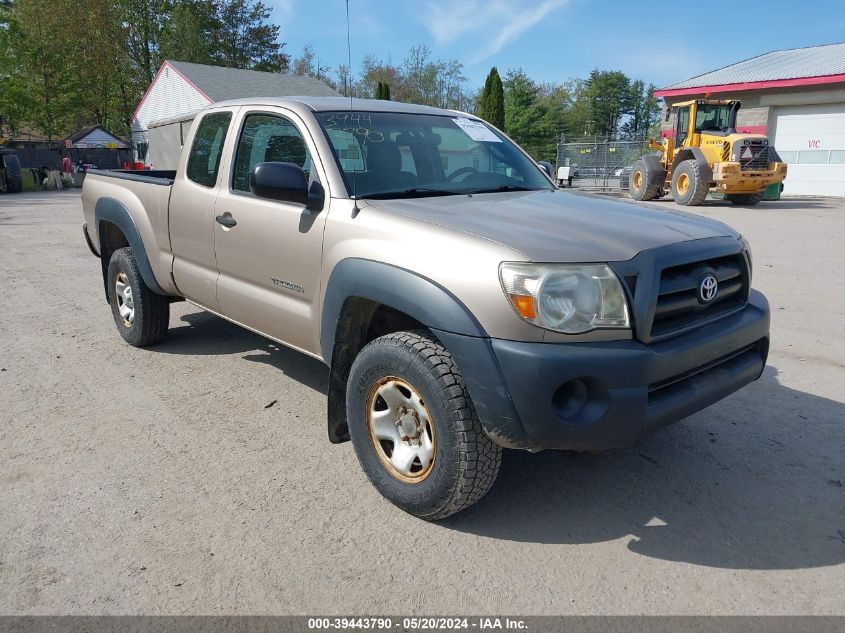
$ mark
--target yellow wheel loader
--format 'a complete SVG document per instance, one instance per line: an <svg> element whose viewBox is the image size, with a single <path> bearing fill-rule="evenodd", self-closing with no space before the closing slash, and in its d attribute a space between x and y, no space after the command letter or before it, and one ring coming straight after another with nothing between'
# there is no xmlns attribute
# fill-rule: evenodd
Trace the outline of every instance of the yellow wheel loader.
<svg viewBox="0 0 845 633"><path fill-rule="evenodd" d="M736 133L736 120L740 105L740 101L710 100L694 100L675 104L672 109L676 122L674 135L659 142L652 139L649 143L650 148L657 149L661 153L643 156L634 163L630 178L630 193L635 200L651 200L661 197L670 190L675 203L692 207L701 204L710 192L719 192L734 204L753 205L761 201L765 187L784 181L788 168L764 135Z"/></svg>

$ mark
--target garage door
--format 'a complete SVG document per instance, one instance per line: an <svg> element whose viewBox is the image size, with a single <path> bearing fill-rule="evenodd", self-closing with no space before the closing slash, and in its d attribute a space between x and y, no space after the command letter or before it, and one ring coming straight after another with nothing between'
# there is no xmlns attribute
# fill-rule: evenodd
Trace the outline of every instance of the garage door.
<svg viewBox="0 0 845 633"><path fill-rule="evenodd" d="M784 184L784 195L845 196L845 103L819 105L780 107L774 108L772 132L775 147L783 160L789 164L787 179Z"/></svg>

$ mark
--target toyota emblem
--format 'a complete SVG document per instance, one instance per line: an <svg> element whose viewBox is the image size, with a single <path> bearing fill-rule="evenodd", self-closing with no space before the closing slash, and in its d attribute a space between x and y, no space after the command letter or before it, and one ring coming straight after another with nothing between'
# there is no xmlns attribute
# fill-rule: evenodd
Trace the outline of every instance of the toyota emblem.
<svg viewBox="0 0 845 633"><path fill-rule="evenodd" d="M715 299L718 292L718 281L716 276L712 273L708 273L701 278L698 289L699 299L701 303L708 303Z"/></svg>

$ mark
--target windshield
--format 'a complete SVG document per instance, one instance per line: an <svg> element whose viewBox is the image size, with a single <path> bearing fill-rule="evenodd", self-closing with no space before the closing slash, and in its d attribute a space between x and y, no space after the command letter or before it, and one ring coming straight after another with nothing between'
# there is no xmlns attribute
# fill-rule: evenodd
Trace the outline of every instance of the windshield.
<svg viewBox="0 0 845 633"><path fill-rule="evenodd" d="M356 111L319 112L315 115L331 146L349 193L359 198L395 198L505 191L548 189L552 186L534 162L523 154L516 146L490 127L473 119L456 116Z"/></svg>
<svg viewBox="0 0 845 633"><path fill-rule="evenodd" d="M716 131L725 132L729 127L729 121L731 105L724 105L699 104L697 110L695 128L695 132L710 131Z"/></svg>

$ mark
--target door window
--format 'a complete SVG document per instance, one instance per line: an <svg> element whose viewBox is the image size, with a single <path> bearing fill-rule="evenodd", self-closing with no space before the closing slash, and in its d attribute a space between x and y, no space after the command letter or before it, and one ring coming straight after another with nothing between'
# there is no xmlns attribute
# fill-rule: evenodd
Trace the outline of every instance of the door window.
<svg viewBox="0 0 845 633"><path fill-rule="evenodd" d="M207 187L214 187L217 179L223 147L231 118L231 112L222 112L205 115L200 122L193 143L187 166L187 177L194 182Z"/></svg>
<svg viewBox="0 0 845 633"><path fill-rule="evenodd" d="M249 192L249 176L256 165L263 162L281 162L292 163L302 168L306 175L310 175L311 167L311 158L303 137L296 126L287 118L275 115L255 113L246 116L236 152L232 183L233 191Z"/></svg>
<svg viewBox="0 0 845 633"><path fill-rule="evenodd" d="M676 126L676 139L675 143L676 147L680 147L687 138L689 126L690 110L689 106L681 108L678 109L678 111Z"/></svg>

